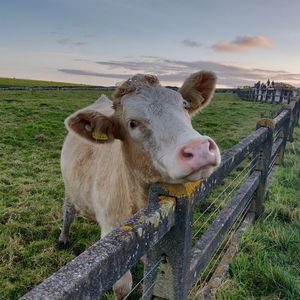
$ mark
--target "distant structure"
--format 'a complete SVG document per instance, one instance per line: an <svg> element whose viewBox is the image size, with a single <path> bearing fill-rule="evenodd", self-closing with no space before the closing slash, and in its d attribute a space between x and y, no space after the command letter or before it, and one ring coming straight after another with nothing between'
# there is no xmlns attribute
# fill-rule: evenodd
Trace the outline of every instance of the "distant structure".
<svg viewBox="0 0 300 300"><path fill-rule="evenodd" d="M280 82L276 82L272 81L271 83L269 79L266 83L262 83L259 81L253 85L252 89L252 93L254 97L253 101L276 103L289 103L291 98L295 97L297 93L297 90L291 85L286 83Z"/></svg>
<svg viewBox="0 0 300 300"><path fill-rule="evenodd" d="M255 86L244 89L246 88L240 89L236 89L238 94L242 100L262 102L273 103L290 103L291 99L297 95L297 89L291 85L286 83L280 82L276 82L272 81L272 82L268 79L266 83L259 81L253 85Z"/></svg>

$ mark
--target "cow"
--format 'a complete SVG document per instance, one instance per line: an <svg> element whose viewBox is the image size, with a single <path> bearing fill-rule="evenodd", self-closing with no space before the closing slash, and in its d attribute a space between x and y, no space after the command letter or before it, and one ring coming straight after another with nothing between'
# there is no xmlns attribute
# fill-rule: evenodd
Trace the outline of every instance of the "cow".
<svg viewBox="0 0 300 300"><path fill-rule="evenodd" d="M216 77L214 73L207 71L200 71L189 76L178 91L161 86L157 77L153 75L137 74L117 87L113 95L113 102L103 95L93 104L77 111L65 120L65 126L69 130L61 152L61 168L65 189L65 197L63 209L63 226L59 239L60 246L66 246L68 240L69 228L74 218L75 211L80 211L83 215L96 221L101 227L101 237L106 235L139 210L147 206L147 197L150 184L155 182L176 183L184 183L206 178L220 165L220 152L218 147L211 137L202 135L192 128L191 118L199 113L203 108L209 104L214 92L216 81ZM129 270L125 275L114 284L113 289L116 299L121 299L130 292L132 285L132 278Z"/></svg>

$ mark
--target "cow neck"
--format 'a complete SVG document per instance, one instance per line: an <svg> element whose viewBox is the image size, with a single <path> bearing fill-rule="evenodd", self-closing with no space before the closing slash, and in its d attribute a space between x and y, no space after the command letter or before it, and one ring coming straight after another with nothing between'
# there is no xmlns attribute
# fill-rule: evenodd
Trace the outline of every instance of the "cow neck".
<svg viewBox="0 0 300 300"><path fill-rule="evenodd" d="M128 185L128 189L130 193L135 200L134 201L139 203L138 207L139 206L147 204L147 200L148 192L150 184L148 183L144 174L145 168L145 161L143 161L144 155L139 154L134 151L133 147L129 147L128 144L122 144L122 152L124 167L126 175L126 184Z"/></svg>

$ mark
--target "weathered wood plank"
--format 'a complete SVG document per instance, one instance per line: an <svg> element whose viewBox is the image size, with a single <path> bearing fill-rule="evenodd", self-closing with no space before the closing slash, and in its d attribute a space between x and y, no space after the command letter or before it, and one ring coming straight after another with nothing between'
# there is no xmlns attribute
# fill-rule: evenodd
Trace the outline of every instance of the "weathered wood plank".
<svg viewBox="0 0 300 300"><path fill-rule="evenodd" d="M275 126L274 130L276 131L280 129L283 125L287 118L289 118L289 111L287 110L283 110L280 114L273 119Z"/></svg>
<svg viewBox="0 0 300 300"><path fill-rule="evenodd" d="M264 209L264 202L266 195L266 191L267 175L270 167L271 161L271 156L273 144L273 134L275 126L274 119L261 118L258 122L256 127L258 128L263 127L268 128L268 132L267 137L264 143L259 146L255 152L260 154L256 163L255 171L260 171L261 173L259 184L255 197L252 202L252 205L250 211L255 212L256 219L263 213Z"/></svg>
<svg viewBox="0 0 300 300"><path fill-rule="evenodd" d="M160 202L159 207L149 207L140 211L126 222L119 228L111 232L46 280L20 299L24 300L57 299L98 299L128 270L154 245L169 231L174 224L175 217L174 214L176 203L175 199L164 197Z"/></svg>
<svg viewBox="0 0 300 300"><path fill-rule="evenodd" d="M291 101L289 104L290 109L293 110L294 110L294 109L296 105L296 101Z"/></svg>
<svg viewBox="0 0 300 300"><path fill-rule="evenodd" d="M291 110L290 116L289 131L288 136L288 140L289 142L293 142L293 136L294 128L296 120L297 110L296 101L291 101L293 102L290 102L289 106Z"/></svg>
<svg viewBox="0 0 300 300"><path fill-rule="evenodd" d="M202 182L201 188L196 191L195 196L194 205L198 203L208 195L215 187L219 185L230 172L234 169L251 153L262 144L264 143L267 137L268 133L268 128L262 128L264 127L258 129L253 133L244 139L236 145L227 151L222 157L222 162L220 166L209 178Z"/></svg>
<svg viewBox="0 0 300 300"><path fill-rule="evenodd" d="M188 286L189 286L187 274L189 270L190 260L190 252L192 245L192 227L193 205L193 196L196 189L200 187L200 182L190 183L191 184L169 186L165 184L163 186L169 195L177 198L175 220L175 224L169 232L147 253L144 274L149 274L146 278L143 283L144 288L147 293L143 295L143 300L150 300L154 297L165 299L179 300L186 299L189 291ZM153 265L163 256L165 261L161 263L157 271L149 273L149 270L153 270Z"/></svg>
<svg viewBox="0 0 300 300"><path fill-rule="evenodd" d="M193 250L190 268L190 287L195 282L199 275L207 265L218 247L230 229L233 224L240 214L250 203L253 195L259 184L260 172L254 171L227 205L220 213L218 216L194 247Z"/></svg>
<svg viewBox="0 0 300 300"><path fill-rule="evenodd" d="M295 107L296 112L295 115L296 113L295 120L295 126L299 126L300 110L300 97L299 97L296 102L296 109Z"/></svg>

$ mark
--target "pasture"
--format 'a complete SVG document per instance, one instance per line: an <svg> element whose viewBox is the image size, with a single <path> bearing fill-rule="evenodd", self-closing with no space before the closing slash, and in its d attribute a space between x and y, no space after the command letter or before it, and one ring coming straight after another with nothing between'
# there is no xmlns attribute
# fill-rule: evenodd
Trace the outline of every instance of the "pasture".
<svg viewBox="0 0 300 300"><path fill-rule="evenodd" d="M0 274L1 281L0 285L1 299L16 299L33 287L80 253L99 238L100 232L98 225L78 217L72 227L70 245L69 250L59 250L56 245L62 222L61 213L61 208L63 197L63 185L61 180L59 163L60 151L66 131L63 124L64 119L71 113L77 109L93 102L100 96L101 92L95 91L0 91L0 171L0 224L1 228L0 239L0 255L1 259ZM202 133L213 137L223 151L232 146L255 129L255 125L261 111L269 115L278 109L275 105L242 102L234 94L216 94L210 106L193 121L194 127Z"/></svg>
<svg viewBox="0 0 300 300"><path fill-rule="evenodd" d="M293 143L288 143L285 158L285 163L277 169L271 182L268 196L265 202L265 212L261 217L244 235L240 244L240 250L237 255L233 260L230 266L228 279L224 281L215 298L217 299L300 299L300 223L300 205L299 201L300 191L300 128L295 128L294 136L295 140Z"/></svg>

